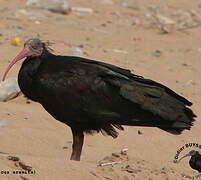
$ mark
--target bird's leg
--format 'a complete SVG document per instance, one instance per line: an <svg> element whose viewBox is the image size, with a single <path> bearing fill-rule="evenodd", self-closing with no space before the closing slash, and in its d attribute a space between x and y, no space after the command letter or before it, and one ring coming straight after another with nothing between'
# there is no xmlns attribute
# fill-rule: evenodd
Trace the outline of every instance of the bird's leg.
<svg viewBox="0 0 201 180"><path fill-rule="evenodd" d="M81 151L82 153L82 148L84 140L84 136L83 132L79 132L73 129L72 128L73 142L72 147L72 151L71 158L69 159L73 160L80 161Z"/></svg>

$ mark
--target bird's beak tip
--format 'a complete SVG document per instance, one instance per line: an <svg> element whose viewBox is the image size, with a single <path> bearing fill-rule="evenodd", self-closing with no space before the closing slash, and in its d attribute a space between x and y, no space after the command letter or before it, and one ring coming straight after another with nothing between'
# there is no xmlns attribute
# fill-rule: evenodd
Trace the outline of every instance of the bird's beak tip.
<svg viewBox="0 0 201 180"><path fill-rule="evenodd" d="M13 65L18 61L24 58L24 57L28 57L26 56L28 55L30 51L28 47L24 47L24 48L15 58L9 65L3 76L2 82L3 81L4 81L6 77L6 76Z"/></svg>

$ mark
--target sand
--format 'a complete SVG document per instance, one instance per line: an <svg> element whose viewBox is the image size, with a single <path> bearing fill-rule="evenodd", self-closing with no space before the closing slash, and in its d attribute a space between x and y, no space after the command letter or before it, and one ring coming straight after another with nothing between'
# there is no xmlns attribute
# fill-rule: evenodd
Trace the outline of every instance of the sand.
<svg viewBox="0 0 201 180"><path fill-rule="evenodd" d="M167 34L146 19L143 14L150 13L146 8L149 4L154 5L160 5L160 0L151 1L139 0L134 1L113 0L113 4L106 4L96 0L69 0L70 7L81 7L93 9L93 13L81 13L73 11L66 15L45 12L41 10L32 10L26 9L25 0L0 0L1 5L0 38L0 70L2 75L10 62L23 47L23 42L29 38L38 37L45 41L49 41L55 43L51 46L55 54L70 55L70 47L81 47L84 57L102 61L130 69L135 73L162 83L193 102L192 109L198 117L190 131L184 131L180 136L175 136L156 128L130 127L125 127L125 131L119 132L119 136L116 140L98 133L92 136L86 136L82 156L80 162L70 161L72 137L70 128L64 124L57 121L48 114L40 104L30 101L30 103L22 96L7 102L0 102L1 120L7 120L7 124L0 128L1 145L0 152L0 179L32 180L84 180L117 180L180 180L199 175L196 171L192 170L188 164L189 158L184 159L180 164L173 163L174 157L178 149L187 143L201 143L200 128L201 124L200 119L201 93L200 89L201 77L200 62L201 46L200 36L201 32L201 26L180 30L170 27ZM183 10L188 11L193 10L199 13L199 2L195 0L190 1L186 0L166 0L164 12ZM30 15L14 13L21 8L30 11L35 11L45 14L46 18L29 19ZM8 76L13 77L17 76L21 63L19 62L13 67ZM22 43L19 47L11 45L11 39L15 36L20 37ZM22 163L32 167L32 174L13 174L22 172L26 168ZM102 162L114 162L120 162L112 166L97 166ZM200 148L186 148L180 153L179 157L190 150ZM19 161L8 160L8 156L19 157ZM119 151L128 147L127 153L122 155ZM136 6L128 7L122 6L123 2ZM138 134L139 129L143 134ZM17 25L22 26L21 30Z"/></svg>

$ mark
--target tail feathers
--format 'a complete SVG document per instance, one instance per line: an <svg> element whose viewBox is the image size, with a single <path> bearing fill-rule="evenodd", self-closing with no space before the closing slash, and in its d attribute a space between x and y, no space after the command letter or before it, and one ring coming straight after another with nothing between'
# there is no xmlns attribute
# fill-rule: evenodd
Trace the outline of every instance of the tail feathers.
<svg viewBox="0 0 201 180"><path fill-rule="evenodd" d="M173 129L175 128L169 129L171 128L167 129L169 128L159 128L169 133L176 135L180 135L181 134L183 130L179 129Z"/></svg>
<svg viewBox="0 0 201 180"><path fill-rule="evenodd" d="M163 130L172 134L177 135L181 134L183 130L188 129L186 130L190 130L191 126L193 125L194 119L196 116L192 111L192 110L186 107L185 108L183 114L177 117L177 119L171 121L163 118L157 115L154 115L150 113L146 117L145 114L143 114L147 112L142 112L137 118L129 120L126 120L126 118L122 120L117 123L117 120L112 123L104 124L101 126L97 126L97 128L93 129L85 130L85 132L89 134L93 134L95 132L100 132L104 135L108 135L114 137L115 139L118 135L118 131L117 133L116 128L120 130L124 130L125 129L121 126L123 125L130 126L136 126L153 127L157 127Z"/></svg>
<svg viewBox="0 0 201 180"><path fill-rule="evenodd" d="M190 129L192 125L192 122L191 124L187 124L182 122L176 122L172 124L172 127L159 127L159 128L172 134L178 135L182 133L184 129L190 130Z"/></svg>
<svg viewBox="0 0 201 180"><path fill-rule="evenodd" d="M153 126L158 127L164 130L174 134L179 134L185 129L189 129L193 124L194 119L196 116L192 111L192 110L188 108L186 104L192 105L191 103L187 103L180 99L175 97L173 94L166 91L160 87L148 86L144 84L141 84L133 82L129 84L123 84L121 88L120 93L123 97L136 104L138 104L140 114L137 118L135 113L133 116L139 121L133 120L126 125L130 125L131 122L132 125L149 126ZM147 118L147 114L149 114L149 118Z"/></svg>
<svg viewBox="0 0 201 180"><path fill-rule="evenodd" d="M192 111L192 110L186 107L185 108L182 115L176 116L178 117L174 120L170 120L172 121L163 118L159 116L150 116L150 119L144 120L140 120L134 119L125 123L124 125L135 126L142 126L153 127L157 127L172 134L181 134L183 130L188 129L186 130L190 130L191 126L193 126L194 119L196 116Z"/></svg>
<svg viewBox="0 0 201 180"><path fill-rule="evenodd" d="M190 130L193 125L194 120L195 122L194 118L197 116L188 108L185 108L184 110L185 118L181 118L177 120L179 121L174 121L176 122L172 123L171 127L160 127L160 129L164 130L172 134L173 134L177 135L182 133L182 131L186 129L189 130ZM181 120L183 119L184 121Z"/></svg>

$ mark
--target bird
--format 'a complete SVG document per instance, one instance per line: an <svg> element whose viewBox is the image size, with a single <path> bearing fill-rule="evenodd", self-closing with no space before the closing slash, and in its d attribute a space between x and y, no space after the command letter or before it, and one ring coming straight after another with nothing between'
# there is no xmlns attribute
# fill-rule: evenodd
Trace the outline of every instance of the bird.
<svg viewBox="0 0 201 180"><path fill-rule="evenodd" d="M188 151L190 152L186 154L177 161L179 162L184 158L188 156L192 156L191 157L189 161L189 164L191 168L198 171L199 172L201 172L201 153L200 155L199 151L191 150L192 151Z"/></svg>
<svg viewBox="0 0 201 180"><path fill-rule="evenodd" d="M3 76L3 82L9 71L14 64L20 60L26 58L23 62L18 74L18 84L23 94L28 98L41 104L47 112L57 120L67 125L71 128L73 140L72 147L71 160L80 161L81 154L84 141L85 134L91 134L101 132L102 134L117 138L118 134L118 130L124 130L124 126L135 126L156 127L173 134L178 135L185 129L190 129L196 116L189 107L192 103L169 88L159 83L141 76L133 74L130 70L106 63L81 57L55 55L51 50L48 44L35 37L26 41L23 49L14 59L9 65Z"/></svg>

